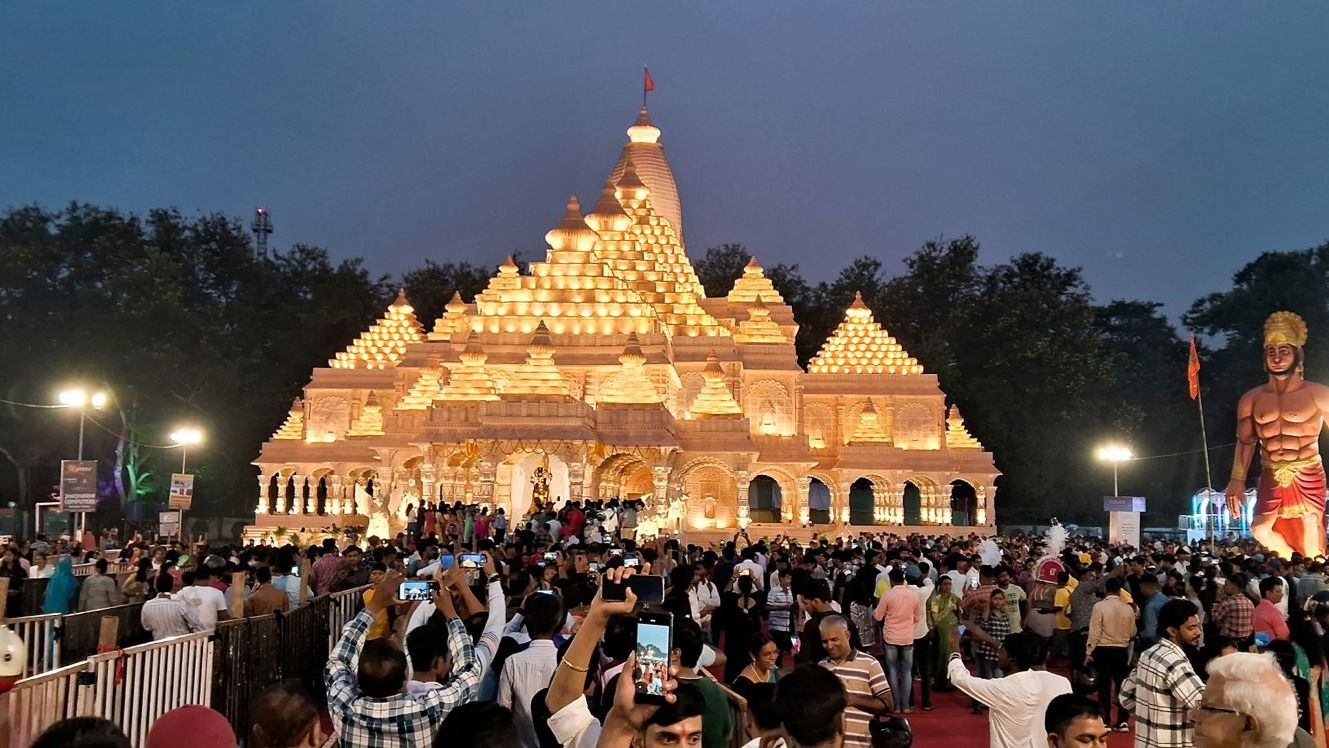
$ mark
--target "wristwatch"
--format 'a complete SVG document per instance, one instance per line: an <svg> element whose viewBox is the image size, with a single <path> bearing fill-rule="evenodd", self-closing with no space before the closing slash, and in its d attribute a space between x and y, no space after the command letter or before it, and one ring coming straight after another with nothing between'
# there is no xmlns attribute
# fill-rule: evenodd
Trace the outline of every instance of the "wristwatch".
<svg viewBox="0 0 1329 748"><path fill-rule="evenodd" d="M488 577L487 583L501 583L502 579L498 572Z"/></svg>

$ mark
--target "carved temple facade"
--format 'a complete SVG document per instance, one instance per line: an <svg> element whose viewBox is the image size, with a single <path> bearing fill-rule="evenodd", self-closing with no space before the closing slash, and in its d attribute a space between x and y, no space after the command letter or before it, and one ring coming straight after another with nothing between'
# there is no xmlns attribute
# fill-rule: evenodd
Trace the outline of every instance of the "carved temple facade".
<svg viewBox="0 0 1329 748"><path fill-rule="evenodd" d="M794 314L754 258L726 297L707 298L684 250L682 206L655 127L644 106L595 205L585 214L574 196L561 220L546 234L547 256L522 274L510 258L474 300L453 299L426 330L402 292L380 319L314 375L258 458L256 529L366 526L377 535L400 529L407 505L430 502L480 502L520 518L540 490L559 500L644 496L660 524L687 531L726 530L751 523L887 525L987 527L993 523L994 461L946 402L935 375L926 373L857 298L805 372L796 361Z"/></svg>

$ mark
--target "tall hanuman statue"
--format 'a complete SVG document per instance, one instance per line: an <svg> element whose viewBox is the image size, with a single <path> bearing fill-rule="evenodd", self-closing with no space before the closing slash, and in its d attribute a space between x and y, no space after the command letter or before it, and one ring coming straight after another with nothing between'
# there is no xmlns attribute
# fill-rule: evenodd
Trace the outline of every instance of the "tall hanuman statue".
<svg viewBox="0 0 1329 748"><path fill-rule="evenodd" d="M1251 527L1253 538L1286 560L1294 550L1305 556L1324 555L1326 478L1317 442L1329 411L1329 387L1304 380L1304 349L1308 329L1302 317L1282 310L1271 315L1264 325L1264 364L1269 377L1268 382L1247 392L1239 400L1237 416L1237 443L1231 479L1225 491L1229 512L1238 517L1244 495L1248 468L1258 441L1262 463Z"/></svg>

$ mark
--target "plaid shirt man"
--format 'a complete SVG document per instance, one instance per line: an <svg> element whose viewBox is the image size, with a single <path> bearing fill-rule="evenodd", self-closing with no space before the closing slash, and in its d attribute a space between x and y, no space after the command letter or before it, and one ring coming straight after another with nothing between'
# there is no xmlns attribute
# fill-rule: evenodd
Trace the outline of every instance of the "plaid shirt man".
<svg viewBox="0 0 1329 748"><path fill-rule="evenodd" d="M1253 632L1252 618L1254 607L1250 600L1243 594L1238 593L1227 597L1213 608L1212 618L1220 634L1238 641L1251 636Z"/></svg>
<svg viewBox="0 0 1329 748"><path fill-rule="evenodd" d="M447 621L449 662L453 664L448 681L440 687L413 694L404 693L382 699L366 697L358 688L354 664L364 644L367 631L374 619L369 610L362 610L345 627L325 670L330 715L341 746L348 748L393 748L399 746L428 746L433 744L435 730L452 709L475 698L481 680L481 667L463 623L455 617Z"/></svg>
<svg viewBox="0 0 1329 748"><path fill-rule="evenodd" d="M1141 654L1135 669L1122 685L1119 696L1119 704L1136 715L1135 748L1184 748L1192 745L1192 730L1188 718L1189 710L1199 705L1204 691L1204 686L1181 647L1169 639L1164 638Z"/></svg>

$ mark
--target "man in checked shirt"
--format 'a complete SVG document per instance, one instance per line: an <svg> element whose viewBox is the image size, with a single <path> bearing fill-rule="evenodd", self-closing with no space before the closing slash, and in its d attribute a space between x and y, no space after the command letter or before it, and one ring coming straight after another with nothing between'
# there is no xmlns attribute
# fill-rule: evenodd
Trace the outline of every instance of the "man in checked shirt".
<svg viewBox="0 0 1329 748"><path fill-rule="evenodd" d="M1204 692L1204 684L1194 670L1183 648L1197 646L1202 633L1196 606L1185 599L1175 599L1166 603L1159 611L1158 626L1159 641L1140 655L1135 669L1122 685L1119 696L1119 704L1136 715L1135 748L1187 748L1193 745L1189 711L1200 705Z"/></svg>
<svg viewBox="0 0 1329 748"><path fill-rule="evenodd" d="M402 575L388 573L376 587L369 603L346 625L325 670L330 715L341 746L348 748L389 748L433 745L435 730L452 709L474 699L479 687L482 668L466 630L457 614L450 589L457 576L436 575L440 588L432 600L446 624L450 669L448 680L440 687L413 693L407 692L407 659L400 647L389 639L364 640L376 614L394 603Z"/></svg>

